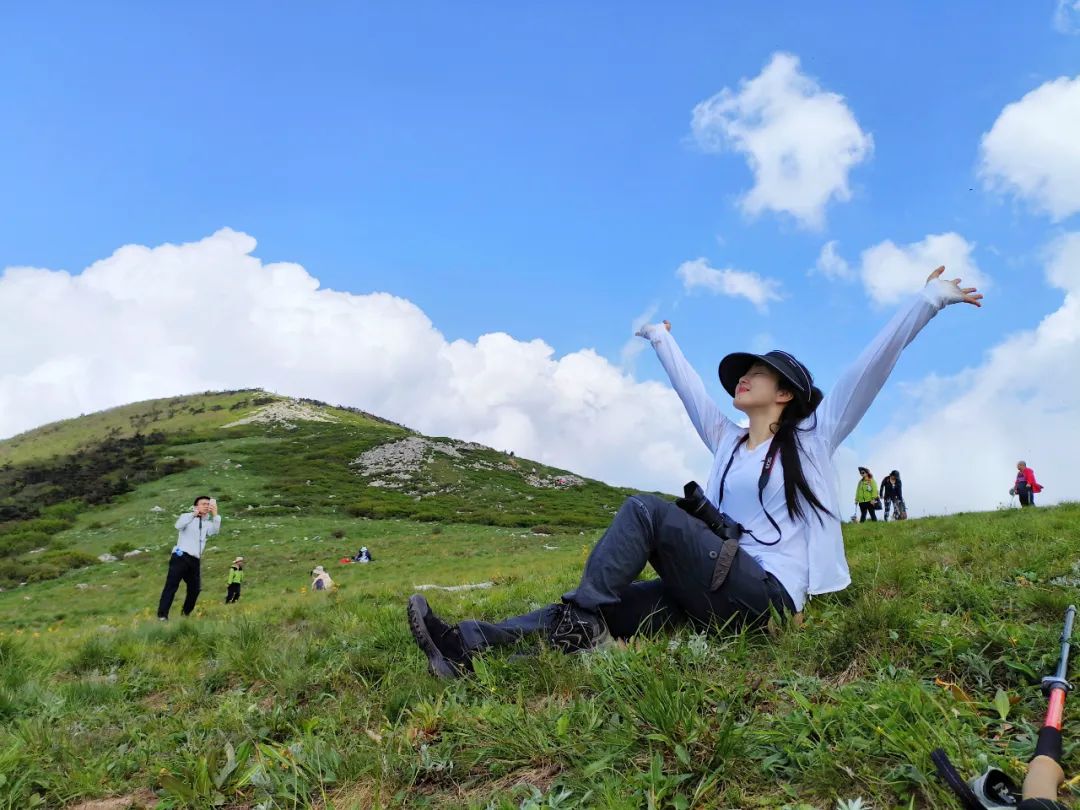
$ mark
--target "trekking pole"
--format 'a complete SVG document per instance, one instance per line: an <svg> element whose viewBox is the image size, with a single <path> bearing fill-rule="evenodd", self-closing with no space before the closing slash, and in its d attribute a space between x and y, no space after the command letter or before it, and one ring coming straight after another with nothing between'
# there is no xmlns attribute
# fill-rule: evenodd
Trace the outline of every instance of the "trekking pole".
<svg viewBox="0 0 1080 810"><path fill-rule="evenodd" d="M956 796L965 810L991 810L1014 807L1024 810L1064 810L1064 806L1056 802L1058 787L1064 780L1064 773L1060 763L1062 752L1062 722L1065 699L1072 686L1066 679L1071 638L1077 608L1071 604L1066 610L1063 630L1060 640L1060 652L1055 674L1042 678L1042 689L1048 700L1048 707L1044 723L1039 732L1034 756L1029 764L1021 795L1008 775L998 769L992 768L966 783L948 758L944 750L939 748L931 752L931 758L941 778Z"/></svg>
<svg viewBox="0 0 1080 810"><path fill-rule="evenodd" d="M1064 706L1067 694L1073 688L1066 678L1071 638L1076 611L1076 607L1071 605L1066 609L1064 626L1060 641L1060 655L1055 674L1042 678L1042 689L1048 700L1048 708L1043 725L1039 732L1034 756L1029 764L1028 772L1023 785L1023 798L1051 799L1056 797L1058 787L1064 780L1064 773L1060 763L1062 752L1062 726Z"/></svg>

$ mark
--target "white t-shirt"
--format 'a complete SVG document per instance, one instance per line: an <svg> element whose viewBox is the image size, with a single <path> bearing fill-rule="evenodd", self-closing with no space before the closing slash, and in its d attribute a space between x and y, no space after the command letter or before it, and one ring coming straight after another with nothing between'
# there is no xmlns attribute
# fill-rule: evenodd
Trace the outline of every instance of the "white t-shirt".
<svg viewBox="0 0 1080 810"><path fill-rule="evenodd" d="M770 445L768 440L750 450L746 442L741 443L735 453L724 484L724 496L718 507L755 536L744 534L740 540L740 547L758 561L764 570L774 575L786 589L797 607L804 605L808 588L809 565L805 523L791 521L785 501L783 465L777 454L760 504L758 498L758 482ZM777 532L765 513L772 517L780 529L779 543Z"/></svg>

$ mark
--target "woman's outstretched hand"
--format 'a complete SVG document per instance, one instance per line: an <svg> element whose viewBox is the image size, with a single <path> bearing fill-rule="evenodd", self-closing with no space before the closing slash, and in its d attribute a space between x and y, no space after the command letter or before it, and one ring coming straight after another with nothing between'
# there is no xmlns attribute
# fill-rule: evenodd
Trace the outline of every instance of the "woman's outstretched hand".
<svg viewBox="0 0 1080 810"><path fill-rule="evenodd" d="M652 339L652 330L659 328L659 325L644 324L634 335L648 339ZM671 330L671 323L667 320L662 321L662 325L669 333Z"/></svg>
<svg viewBox="0 0 1080 810"><path fill-rule="evenodd" d="M981 307L981 302L983 295L977 291L975 287L964 288L960 286L961 280L958 278L947 281L955 288L952 303L961 302L971 304L977 307ZM945 266L940 266L927 277L927 285L939 279L944 274Z"/></svg>

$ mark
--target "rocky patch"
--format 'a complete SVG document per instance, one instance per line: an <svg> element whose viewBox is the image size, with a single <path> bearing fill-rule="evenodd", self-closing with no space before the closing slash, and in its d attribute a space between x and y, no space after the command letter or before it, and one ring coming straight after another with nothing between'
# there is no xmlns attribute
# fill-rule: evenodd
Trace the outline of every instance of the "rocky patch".
<svg viewBox="0 0 1080 810"><path fill-rule="evenodd" d="M224 429L248 424L259 423L275 425L290 429L296 429L296 421L319 422L338 422L337 418L314 406L295 400L283 400L274 402L259 408L252 414L223 426Z"/></svg>

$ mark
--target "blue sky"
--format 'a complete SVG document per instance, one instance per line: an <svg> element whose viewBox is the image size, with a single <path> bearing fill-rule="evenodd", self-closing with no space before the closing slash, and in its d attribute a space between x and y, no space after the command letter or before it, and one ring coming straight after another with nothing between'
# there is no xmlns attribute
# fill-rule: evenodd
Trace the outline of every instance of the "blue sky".
<svg viewBox="0 0 1080 810"><path fill-rule="evenodd" d="M912 3L644 4L447 4L81 3L7 4L0 12L0 93L6 112L0 132L0 267L26 265L76 273L123 245L195 242L226 226L257 238L259 259L300 263L327 288L358 293L387 291L415 303L450 341L503 330L519 340L543 339L560 355L590 347L617 364L633 318L650 309L673 320L683 348L720 395L711 372L721 355L765 338L798 353L827 385L895 308L872 303L861 285L808 274L827 241L854 267L862 251L888 240L904 245L954 231L974 246L970 257L991 282L984 311L950 312L911 347L881 403L866 419L854 444L905 414L898 382L961 372L1014 330L1030 329L1061 304L1062 293L1043 280L1046 243L1076 224L1076 215L1049 218L1022 199L990 190L977 176L980 140L1007 106L1053 78L1080 74L1080 40L1053 24L1057 0L1006 3ZM874 147L846 176L852 198L830 202L818 229L781 212L745 213L737 202L755 183L744 154L705 151L690 134L694 106L761 73L778 52L797 56L802 74L840 97ZM685 289L675 270L696 258L779 281L783 297L762 312L745 300ZM661 379L657 362L642 354L635 366L638 380Z"/></svg>

